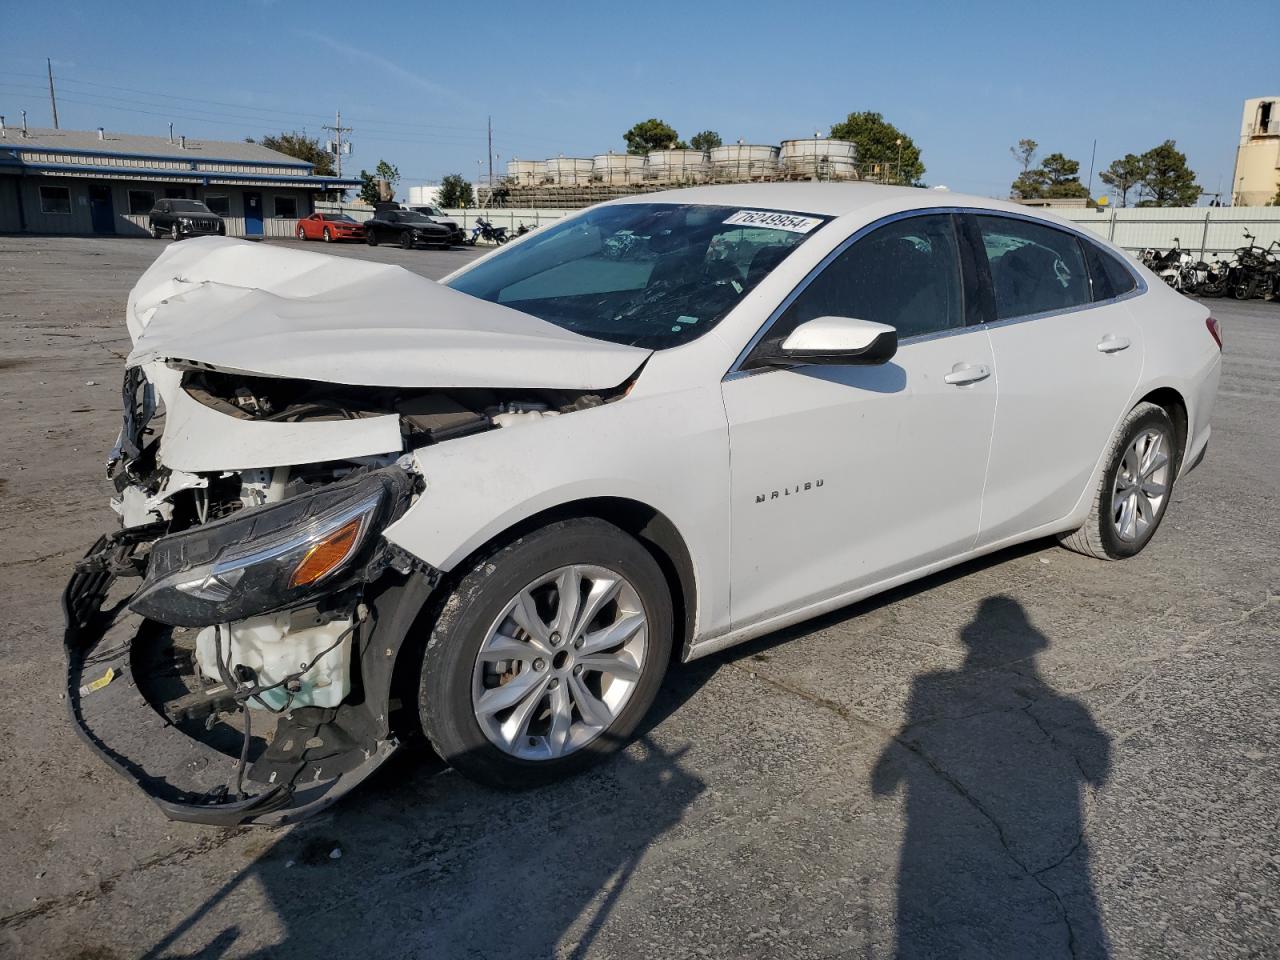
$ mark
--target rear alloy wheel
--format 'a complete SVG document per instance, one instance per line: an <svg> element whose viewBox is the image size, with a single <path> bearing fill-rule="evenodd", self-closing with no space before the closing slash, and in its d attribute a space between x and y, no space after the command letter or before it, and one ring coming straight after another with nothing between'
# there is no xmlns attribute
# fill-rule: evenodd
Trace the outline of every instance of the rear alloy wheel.
<svg viewBox="0 0 1280 960"><path fill-rule="evenodd" d="M436 623L424 655L419 702L424 731L441 756L470 777L495 786L518 787L547 782L576 771L624 746L654 699L669 659L672 639L671 601L660 567L643 546L616 527L601 520L583 519L555 523L516 541L484 559L460 581Z"/></svg>
<svg viewBox="0 0 1280 960"><path fill-rule="evenodd" d="M1107 463L1088 518L1082 528L1059 538L1063 545L1077 552L1102 559L1121 559L1138 554L1152 538L1167 508L1179 460L1173 424L1167 412L1157 405L1144 402L1135 407L1120 426L1109 447Z"/></svg>

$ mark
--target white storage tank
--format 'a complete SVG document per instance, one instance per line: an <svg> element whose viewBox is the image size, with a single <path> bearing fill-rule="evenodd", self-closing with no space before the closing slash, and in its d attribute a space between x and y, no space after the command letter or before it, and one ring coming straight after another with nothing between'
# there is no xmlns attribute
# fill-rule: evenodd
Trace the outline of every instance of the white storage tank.
<svg viewBox="0 0 1280 960"><path fill-rule="evenodd" d="M816 137L782 141L780 155L784 173L791 176L800 176L823 180L856 179L856 145L850 140Z"/></svg>
<svg viewBox="0 0 1280 960"><path fill-rule="evenodd" d="M717 179L726 180L747 180L769 178L777 175L779 151L778 146L737 143L713 148L710 152L710 158L713 176Z"/></svg>
<svg viewBox="0 0 1280 960"><path fill-rule="evenodd" d="M641 182L644 177L646 158L642 156L610 153L593 157L592 179L607 184L628 184Z"/></svg>
<svg viewBox="0 0 1280 960"><path fill-rule="evenodd" d="M546 178L548 182L559 185L576 185L589 183L593 168L593 160L586 158L573 158L559 157L546 160Z"/></svg>
<svg viewBox="0 0 1280 960"><path fill-rule="evenodd" d="M705 182L710 176L711 166L707 156L703 151L688 149L670 149L650 152L647 156L645 178L661 183L694 183Z"/></svg>
<svg viewBox="0 0 1280 960"><path fill-rule="evenodd" d="M545 161L533 161L513 159L507 162L507 179L520 186L531 186L540 184L546 179L547 169Z"/></svg>

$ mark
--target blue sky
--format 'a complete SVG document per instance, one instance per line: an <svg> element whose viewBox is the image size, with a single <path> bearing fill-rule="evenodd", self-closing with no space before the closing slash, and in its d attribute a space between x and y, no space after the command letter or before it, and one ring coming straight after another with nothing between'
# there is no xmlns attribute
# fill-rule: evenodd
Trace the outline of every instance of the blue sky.
<svg viewBox="0 0 1280 960"><path fill-rule="evenodd" d="M978 194L1005 195L1017 168L1007 149L1022 136L1079 160L1086 179L1092 142L1097 139L1097 170L1125 152L1140 152L1170 137L1186 152L1204 190L1229 189L1242 99L1280 93L1276 2L949 3L607 2L437 3L223 2L35 3L0 0L0 112L13 125L24 108L34 126L50 126L43 57L53 57L63 127L164 134L168 120L189 137L229 140L300 128L316 134L338 107L354 130L350 169L371 168L383 157L398 165L407 186L457 171L473 179L485 154L485 117L493 115L494 149L501 159L591 155L624 148L622 133L636 120L660 116L686 136L711 127L728 141L775 143L825 130L852 110L879 110L922 147L927 182Z"/></svg>

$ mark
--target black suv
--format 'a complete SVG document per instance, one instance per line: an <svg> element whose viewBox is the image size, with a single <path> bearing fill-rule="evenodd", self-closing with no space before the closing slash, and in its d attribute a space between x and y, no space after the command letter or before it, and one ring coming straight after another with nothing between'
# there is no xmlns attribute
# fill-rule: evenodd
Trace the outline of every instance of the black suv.
<svg viewBox="0 0 1280 960"><path fill-rule="evenodd" d="M201 202L182 198L166 198L158 201L149 214L150 229L153 237L159 239L166 235L176 241L190 236L213 235L226 235L225 221Z"/></svg>

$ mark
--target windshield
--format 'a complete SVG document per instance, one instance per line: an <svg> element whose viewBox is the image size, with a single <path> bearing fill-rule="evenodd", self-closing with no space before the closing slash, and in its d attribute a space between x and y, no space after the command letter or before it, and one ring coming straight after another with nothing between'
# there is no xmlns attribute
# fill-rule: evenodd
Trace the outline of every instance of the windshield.
<svg viewBox="0 0 1280 960"><path fill-rule="evenodd" d="M344 214L326 214L325 218L330 221L337 222L355 223L354 219L348 215Z"/></svg>
<svg viewBox="0 0 1280 960"><path fill-rule="evenodd" d="M808 215L720 206L637 203L603 206L552 225L457 276L448 285L462 292L516 309L585 336L659 350L689 342L711 329L779 263L829 218Z"/></svg>
<svg viewBox="0 0 1280 960"><path fill-rule="evenodd" d="M438 208L426 206L428 207L423 207L415 208L418 212L431 217L444 216Z"/></svg>
<svg viewBox="0 0 1280 960"><path fill-rule="evenodd" d="M400 222L414 223L431 223L430 219L419 212L413 211L400 211L397 218Z"/></svg>
<svg viewBox="0 0 1280 960"><path fill-rule="evenodd" d="M197 201L180 199L171 200L173 212L188 213L212 214L205 204Z"/></svg>

